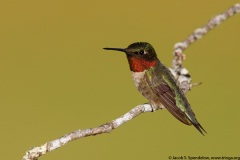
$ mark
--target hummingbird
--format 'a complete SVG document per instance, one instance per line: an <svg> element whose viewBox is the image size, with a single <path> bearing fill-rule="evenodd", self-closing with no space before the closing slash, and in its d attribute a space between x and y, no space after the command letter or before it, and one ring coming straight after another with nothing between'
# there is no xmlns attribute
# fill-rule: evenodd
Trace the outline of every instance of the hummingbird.
<svg viewBox="0 0 240 160"><path fill-rule="evenodd" d="M131 44L126 48L102 48L108 50L112 50L119 51L125 53L127 58L132 75L132 78L139 92L148 100L154 111L158 109L162 109L166 108L174 117L183 123L187 125L193 125L203 136L204 134L203 132L207 133L197 120L185 95L179 86L176 80L168 68L159 60L153 46L146 42L137 42L132 44Z"/></svg>

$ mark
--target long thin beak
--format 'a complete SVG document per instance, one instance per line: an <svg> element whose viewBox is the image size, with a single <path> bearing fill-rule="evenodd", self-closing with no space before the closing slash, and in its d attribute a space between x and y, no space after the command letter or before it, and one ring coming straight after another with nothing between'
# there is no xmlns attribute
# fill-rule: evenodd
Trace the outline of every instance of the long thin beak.
<svg viewBox="0 0 240 160"><path fill-rule="evenodd" d="M126 50L121 48L104 48L102 49L109 50L114 50L124 52L126 52Z"/></svg>

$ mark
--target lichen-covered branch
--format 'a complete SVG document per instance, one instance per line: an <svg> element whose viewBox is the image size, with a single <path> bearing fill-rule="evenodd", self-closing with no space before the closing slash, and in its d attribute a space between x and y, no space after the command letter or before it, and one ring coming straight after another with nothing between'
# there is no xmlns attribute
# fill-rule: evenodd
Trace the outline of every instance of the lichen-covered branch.
<svg viewBox="0 0 240 160"><path fill-rule="evenodd" d="M46 143L39 147L35 147L31 148L27 151L25 157L24 155L23 160L37 160L40 156L52 151L60 147L61 147L71 141L85 137L90 136L92 136L104 133L108 133L117 128L123 124L129 121L135 117L141 114L142 113L155 111L154 110L149 104L143 104L137 106L131 110L129 112L107 124L104 124L95 128L91 128L82 130L77 130L68 134L65 135L55 140Z"/></svg>
<svg viewBox="0 0 240 160"><path fill-rule="evenodd" d="M201 38L207 33L215 27L222 23L222 22L226 20L232 16L240 12L240 3L237 3L226 11L216 16L210 20L207 24L202 27L197 29L188 37L184 41L176 43L174 47L174 58L172 64L172 68L170 68L170 69L177 79L182 89L185 93L189 90L194 86L199 84L200 83L191 84L191 80L190 75L187 69L182 67L184 66L182 64L186 57L184 53L183 55L183 51L188 48L191 44L195 42L199 39Z"/></svg>
<svg viewBox="0 0 240 160"><path fill-rule="evenodd" d="M148 104L145 104L137 106L127 113L109 123L100 126L95 128L91 128L82 130L77 130L55 140L46 143L39 147L34 147L28 150L22 160L37 160L40 156L52 151L74 140L79 139L84 137L96 135L104 133L108 133L134 118L142 113L156 111ZM199 84L191 84L191 80L190 75L187 69L183 67L182 63L185 58L183 51L187 48L194 42L199 39L208 32L215 27L228 18L235 14L240 12L240 2L223 13L218 15L211 20L204 26L195 30L187 39L181 42L175 44L174 49L174 59L172 63L172 67L170 69L178 81L181 88L185 94L189 90L194 86Z"/></svg>

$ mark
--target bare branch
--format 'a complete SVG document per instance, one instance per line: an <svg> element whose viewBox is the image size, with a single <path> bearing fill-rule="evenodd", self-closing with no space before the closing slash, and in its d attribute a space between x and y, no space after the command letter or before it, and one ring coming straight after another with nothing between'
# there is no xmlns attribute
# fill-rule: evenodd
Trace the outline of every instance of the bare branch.
<svg viewBox="0 0 240 160"><path fill-rule="evenodd" d="M34 147L28 150L22 160L37 160L40 156L52 151L74 140L79 139L84 137L96 135L104 133L108 133L134 118L142 113L156 111L148 104L145 104L137 106L127 113L109 123L100 126L95 128L91 128L83 130L77 130L62 137L47 143L39 147ZM169 68L174 75L178 81L181 88L185 94L189 90L194 86L199 85L199 83L191 84L191 80L190 75L187 69L182 67L182 63L185 58L183 51L187 48L194 42L199 39L208 32L228 18L240 12L240 2L223 13L218 15L211 20L204 26L195 30L187 39L181 42L175 44L174 49L174 59L172 63L172 68Z"/></svg>
<svg viewBox="0 0 240 160"><path fill-rule="evenodd" d="M61 147L71 141L85 137L90 136L92 136L104 133L108 133L117 128L123 124L129 121L135 117L141 114L141 113L150 112L154 111L154 108L150 107L152 106L148 104L143 104L137 106L131 110L129 112L118 118L109 123L100 126L95 128L91 128L83 130L77 130L71 133L67 134L62 137L57 139L50 142L48 142L39 147L35 147L31 148L27 151L25 157L24 155L23 160L37 160L40 156L52 151L60 147Z"/></svg>
<svg viewBox="0 0 240 160"><path fill-rule="evenodd" d="M182 64L186 57L184 53L183 55L183 51L188 48L188 47L199 39L201 38L207 33L215 27L222 23L222 22L226 20L237 13L239 13L240 11L240 3L237 3L226 11L216 16L212 19L205 25L202 27L195 30L188 38L181 42L176 43L174 47L174 58L172 64L171 72L176 76L181 87L185 94L188 90L190 90L193 86L197 86L195 85L191 85L191 80L190 75L186 68L185 67L184 69Z"/></svg>

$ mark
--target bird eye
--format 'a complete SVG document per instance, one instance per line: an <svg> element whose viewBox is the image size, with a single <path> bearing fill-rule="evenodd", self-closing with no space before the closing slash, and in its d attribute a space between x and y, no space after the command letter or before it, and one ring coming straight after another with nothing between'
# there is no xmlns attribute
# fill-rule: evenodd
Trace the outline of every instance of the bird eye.
<svg viewBox="0 0 240 160"><path fill-rule="evenodd" d="M141 56L142 55L144 54L144 50L142 50L139 52Z"/></svg>

